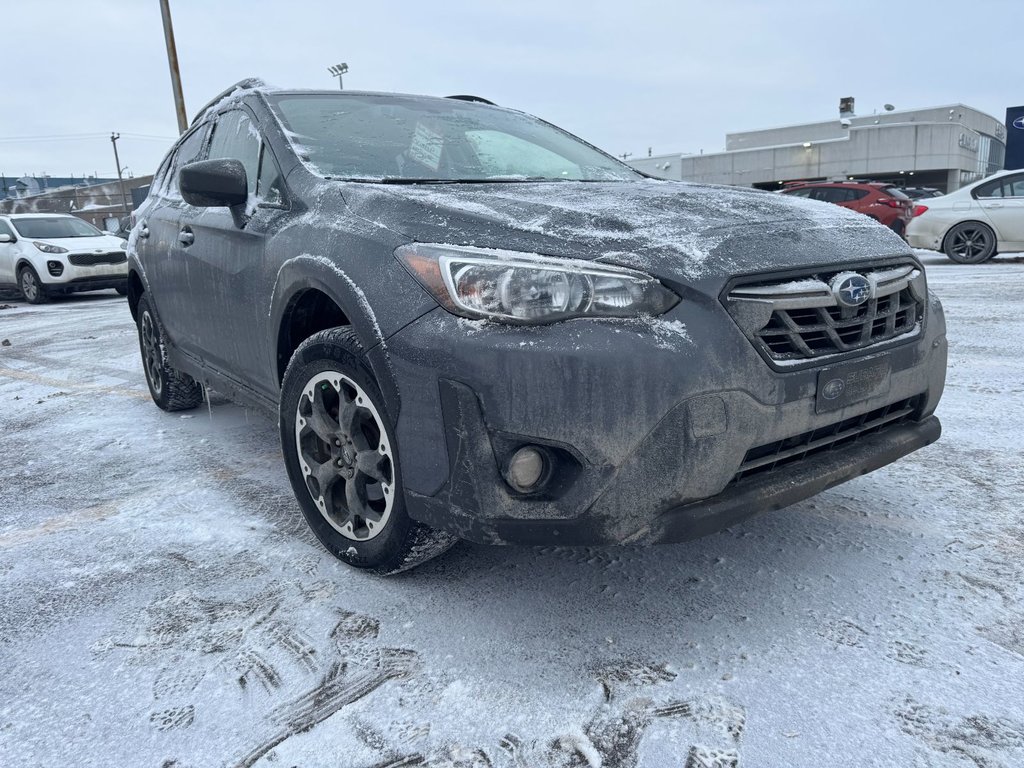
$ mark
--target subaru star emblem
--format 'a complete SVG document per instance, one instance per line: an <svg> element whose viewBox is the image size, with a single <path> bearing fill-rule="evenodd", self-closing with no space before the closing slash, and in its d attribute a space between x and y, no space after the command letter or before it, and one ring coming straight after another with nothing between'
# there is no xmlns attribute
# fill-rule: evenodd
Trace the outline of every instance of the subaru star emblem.
<svg viewBox="0 0 1024 768"><path fill-rule="evenodd" d="M863 275L848 272L837 275L831 282L830 286L835 299L841 306L852 307L860 306L870 298L871 290L871 284Z"/></svg>
<svg viewBox="0 0 1024 768"><path fill-rule="evenodd" d="M821 394L826 400L834 400L840 396L845 389L845 383L843 379L839 378L829 380L823 387Z"/></svg>
<svg viewBox="0 0 1024 768"><path fill-rule="evenodd" d="M1024 115L1015 119L1012 124L1014 128L1020 129L1024 130Z"/></svg>

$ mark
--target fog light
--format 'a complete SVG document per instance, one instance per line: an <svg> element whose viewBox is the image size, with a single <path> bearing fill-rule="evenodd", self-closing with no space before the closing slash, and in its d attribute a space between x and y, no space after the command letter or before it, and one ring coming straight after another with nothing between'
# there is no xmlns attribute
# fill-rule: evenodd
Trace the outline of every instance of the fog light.
<svg viewBox="0 0 1024 768"><path fill-rule="evenodd" d="M47 268L50 275L58 278L63 272L65 266L60 261L52 260L47 260Z"/></svg>
<svg viewBox="0 0 1024 768"><path fill-rule="evenodd" d="M518 492L525 493L535 490L545 477L548 467L548 463L544 452L533 446L526 446L519 449L514 453L509 461L506 472L506 479L510 486Z"/></svg>

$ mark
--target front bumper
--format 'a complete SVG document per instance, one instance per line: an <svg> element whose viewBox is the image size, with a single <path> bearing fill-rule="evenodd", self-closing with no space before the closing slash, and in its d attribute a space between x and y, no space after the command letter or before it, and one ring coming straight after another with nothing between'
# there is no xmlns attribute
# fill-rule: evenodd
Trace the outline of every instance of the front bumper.
<svg viewBox="0 0 1024 768"><path fill-rule="evenodd" d="M773 372L720 306L686 302L657 322L570 321L534 330L465 321L438 310L389 338L385 355L402 397L397 432L408 511L412 517L475 542L551 544L649 543L679 541L717 530L758 511L783 507L888 463L939 438L939 423L932 415L944 386L946 345L941 307L934 298L929 304L925 328L916 338L885 351L856 358L884 357L891 371L886 391L826 414L816 412L818 368ZM850 420L896 402L914 402L914 414L896 425L776 469L736 480L750 450ZM514 494L501 474L509 455L522 444L542 445L556 457L561 480L533 497Z"/></svg>
<svg viewBox="0 0 1024 768"><path fill-rule="evenodd" d="M39 263L34 265L44 288L51 292L64 291L69 292L121 287L126 285L128 270L127 261L113 264L104 263L93 265L76 265L69 262L68 257L73 254L61 254L59 255L46 255ZM59 277L50 273L47 261L58 261L62 267Z"/></svg>

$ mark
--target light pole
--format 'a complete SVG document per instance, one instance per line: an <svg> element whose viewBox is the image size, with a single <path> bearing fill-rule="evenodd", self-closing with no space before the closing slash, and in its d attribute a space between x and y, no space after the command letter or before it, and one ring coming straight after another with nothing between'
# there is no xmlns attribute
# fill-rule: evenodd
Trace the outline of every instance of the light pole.
<svg viewBox="0 0 1024 768"><path fill-rule="evenodd" d="M160 0L160 4L167 52L175 104L179 133L183 134L188 128L188 123L184 103L174 35L169 6L169 0Z"/></svg>
<svg viewBox="0 0 1024 768"><path fill-rule="evenodd" d="M339 89L343 90L342 76L349 71L347 63L341 63L339 64L328 67L328 70L331 75L338 78L339 84Z"/></svg>
<svg viewBox="0 0 1024 768"><path fill-rule="evenodd" d="M120 137L119 133L112 132L110 137L113 146L115 157L115 162L124 211L125 216L130 215L130 209L128 205L122 174L122 168L119 161L117 146L117 141Z"/></svg>

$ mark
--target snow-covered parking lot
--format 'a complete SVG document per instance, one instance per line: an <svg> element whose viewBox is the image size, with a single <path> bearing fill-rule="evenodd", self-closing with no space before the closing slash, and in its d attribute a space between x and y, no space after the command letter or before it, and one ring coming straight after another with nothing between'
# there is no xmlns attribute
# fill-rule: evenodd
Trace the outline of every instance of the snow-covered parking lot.
<svg viewBox="0 0 1024 768"><path fill-rule="evenodd" d="M0 766L490 766L494 768L735 766L776 768L838 766L1024 766L1024 258L1008 258L970 268L925 255L932 285L946 305L951 355L940 442L891 466L789 509L761 516L706 540L649 549L491 548L461 544L446 556L400 577L380 579L349 570L325 553L304 526L286 480L273 421L215 397L211 406L183 416L161 412L149 401L127 305L113 295L83 295L40 307L0 300L0 395Z"/></svg>

